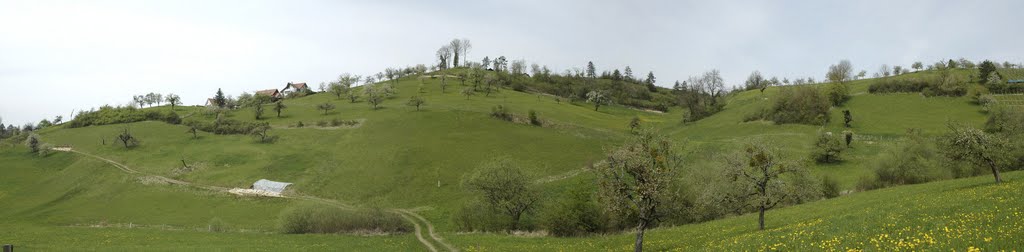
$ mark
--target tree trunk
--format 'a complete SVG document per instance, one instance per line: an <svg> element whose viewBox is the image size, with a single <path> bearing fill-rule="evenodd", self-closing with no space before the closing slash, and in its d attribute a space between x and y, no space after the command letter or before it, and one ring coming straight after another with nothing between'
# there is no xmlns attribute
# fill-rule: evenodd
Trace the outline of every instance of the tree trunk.
<svg viewBox="0 0 1024 252"><path fill-rule="evenodd" d="M765 224L765 212L766 210L764 206L761 206L759 209L759 230L764 230Z"/></svg>
<svg viewBox="0 0 1024 252"><path fill-rule="evenodd" d="M647 225L645 221L641 221L637 228L637 232L635 240L634 248L634 252L641 252L643 249L643 238Z"/></svg>
<svg viewBox="0 0 1024 252"><path fill-rule="evenodd" d="M989 159L986 160L990 167L993 173L996 183L1001 183L1002 181L1001 176L998 169L993 160Z"/></svg>

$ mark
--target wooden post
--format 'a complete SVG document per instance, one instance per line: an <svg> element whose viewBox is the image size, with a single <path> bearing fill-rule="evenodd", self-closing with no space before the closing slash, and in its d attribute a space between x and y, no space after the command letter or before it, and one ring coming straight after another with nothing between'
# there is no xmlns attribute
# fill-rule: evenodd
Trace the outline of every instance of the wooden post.
<svg viewBox="0 0 1024 252"><path fill-rule="evenodd" d="M5 244L1 247L3 248L3 252L13 252L14 250L14 246L11 244Z"/></svg>

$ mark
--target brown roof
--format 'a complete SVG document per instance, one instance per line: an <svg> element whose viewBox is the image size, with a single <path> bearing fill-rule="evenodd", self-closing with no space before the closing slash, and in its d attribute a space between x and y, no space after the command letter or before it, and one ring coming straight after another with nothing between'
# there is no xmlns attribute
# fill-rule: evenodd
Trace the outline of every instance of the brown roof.
<svg viewBox="0 0 1024 252"><path fill-rule="evenodd" d="M278 93L278 90L276 89L269 89L265 90L262 90L254 92L259 95L274 96Z"/></svg>
<svg viewBox="0 0 1024 252"><path fill-rule="evenodd" d="M298 89L306 89L308 88L306 84L307 83L289 83L290 86L295 88Z"/></svg>

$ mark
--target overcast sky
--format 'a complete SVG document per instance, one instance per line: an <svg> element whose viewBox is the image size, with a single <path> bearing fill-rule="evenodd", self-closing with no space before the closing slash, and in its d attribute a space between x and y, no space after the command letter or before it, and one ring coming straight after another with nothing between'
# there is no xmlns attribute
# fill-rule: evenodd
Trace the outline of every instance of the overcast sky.
<svg viewBox="0 0 1024 252"><path fill-rule="evenodd" d="M179 94L186 105L201 104L219 88L232 95L262 89L281 88L289 81L316 83L333 79L340 73L373 74L387 67L434 63L435 50L455 37L472 40L471 60L500 56L547 65L558 72L594 61L599 71L631 66L637 76L653 70L661 87L713 68L720 69L729 85L739 85L751 71L758 70L770 76L823 78L828 65L849 58L856 68L875 72L881 64L908 66L915 61L933 62L950 58L987 59L1022 62L1024 34L1021 29L1024 1L532 1L50 1L0 1L0 89L0 116L5 124L30 122L104 105L129 104L133 95L151 92Z"/></svg>

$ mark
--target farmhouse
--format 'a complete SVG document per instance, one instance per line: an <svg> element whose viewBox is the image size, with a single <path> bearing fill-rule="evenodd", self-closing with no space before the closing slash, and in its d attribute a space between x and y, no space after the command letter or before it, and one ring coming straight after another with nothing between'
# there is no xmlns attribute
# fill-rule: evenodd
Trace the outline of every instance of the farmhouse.
<svg viewBox="0 0 1024 252"><path fill-rule="evenodd" d="M306 83L294 83L290 82L286 84L286 86L279 92L283 93L302 92L306 92L311 91Z"/></svg>
<svg viewBox="0 0 1024 252"><path fill-rule="evenodd" d="M271 97L272 100L275 101L282 98L282 96L280 92L276 89L266 89L268 90L264 90L256 91L255 94L258 95L262 95Z"/></svg>
<svg viewBox="0 0 1024 252"><path fill-rule="evenodd" d="M204 106L209 107L219 107L219 105L214 98L208 98Z"/></svg>

